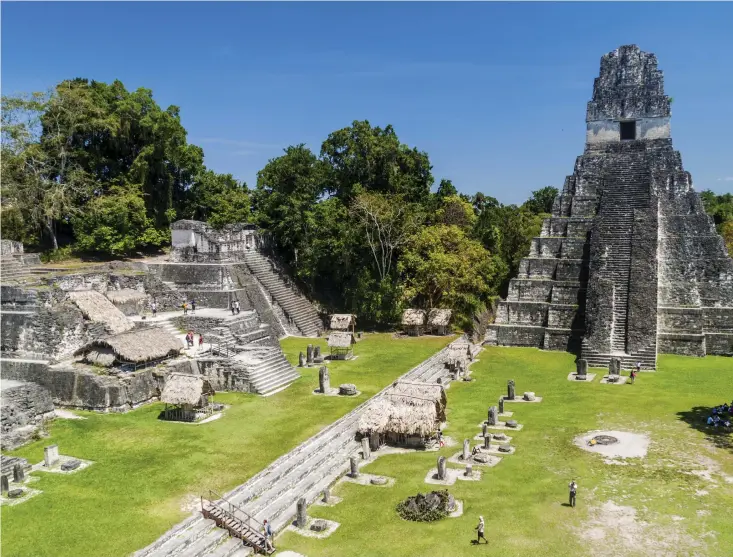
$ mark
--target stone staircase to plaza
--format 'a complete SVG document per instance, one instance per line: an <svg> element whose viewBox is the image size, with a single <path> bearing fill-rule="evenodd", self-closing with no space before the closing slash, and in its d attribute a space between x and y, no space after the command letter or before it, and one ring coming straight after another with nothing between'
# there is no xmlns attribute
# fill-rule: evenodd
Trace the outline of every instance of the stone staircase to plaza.
<svg viewBox="0 0 733 557"><path fill-rule="evenodd" d="M289 362L280 348L273 346L253 346L249 345L233 357L233 361L243 366L246 370L245 377L254 392L263 396L269 396L287 387L301 376Z"/></svg>
<svg viewBox="0 0 733 557"><path fill-rule="evenodd" d="M322 321L312 303L293 286L288 284L273 268L271 260L256 251L246 253L245 262L247 267L280 307L286 315L294 324L303 336L314 337L324 329Z"/></svg>
<svg viewBox="0 0 733 557"><path fill-rule="evenodd" d="M297 502L303 496L311 505L324 489L329 487L348 471L350 456L357 455L361 447L356 438L359 420L362 413L385 391L382 391L289 452L276 460L269 466L223 497L229 503L236 505L244 512L260 522L267 518L275 532L280 531L289 525L296 512ZM170 530L154 543L135 553L133 557L168 557L174 555L185 555L189 557L224 557L246 555L241 551L253 551L244 547L241 540L237 540L239 553L228 553L235 538L228 538L225 530L217 528L200 513L196 514ZM445 365L449 352L447 347L426 360L402 376L400 380L449 383L449 374ZM481 350L480 346L471 345L474 356ZM465 343L466 339L462 338L454 342ZM223 549L227 543L229 549Z"/></svg>
<svg viewBox="0 0 733 557"><path fill-rule="evenodd" d="M15 284L24 280L32 275L31 268L25 265L18 259L9 255L0 257L0 281L4 284Z"/></svg>

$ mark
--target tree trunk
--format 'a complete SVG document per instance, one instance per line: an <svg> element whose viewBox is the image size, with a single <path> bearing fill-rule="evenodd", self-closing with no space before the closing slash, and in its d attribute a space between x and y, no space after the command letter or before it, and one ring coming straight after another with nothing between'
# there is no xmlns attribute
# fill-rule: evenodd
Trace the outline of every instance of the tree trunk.
<svg viewBox="0 0 733 557"><path fill-rule="evenodd" d="M45 227L47 231L51 238L54 251L58 250L58 243L57 238L55 232L53 228L52 222L49 218L45 223Z"/></svg>

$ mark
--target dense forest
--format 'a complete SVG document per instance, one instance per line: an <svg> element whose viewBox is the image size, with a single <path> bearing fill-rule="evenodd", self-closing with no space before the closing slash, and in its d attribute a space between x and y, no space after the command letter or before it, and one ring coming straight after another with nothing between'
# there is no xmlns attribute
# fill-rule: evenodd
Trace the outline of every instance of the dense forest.
<svg viewBox="0 0 733 557"><path fill-rule="evenodd" d="M505 205L481 192L471 195L460 194L449 179L441 179L436 188L428 154L400 142L394 129L358 121L327 136L317 154L303 145L288 146L280 157L270 160L258 174L255 188L205 167L202 148L188 143L178 107L160 108L147 88L129 92L119 80L111 84L79 79L60 82L53 91L2 98L2 237L18 240L54 259L74 253L116 258L159 250L169 243L169 223L179 219L204 220L216 228L232 222L254 222L273 235L280 258L301 285L328 310L356 312L365 323L393 323L405 305L455 308L463 326L495 296L502 294L551 207L558 189L544 186L521 205ZM705 204L733 253L733 194L702 193Z"/></svg>

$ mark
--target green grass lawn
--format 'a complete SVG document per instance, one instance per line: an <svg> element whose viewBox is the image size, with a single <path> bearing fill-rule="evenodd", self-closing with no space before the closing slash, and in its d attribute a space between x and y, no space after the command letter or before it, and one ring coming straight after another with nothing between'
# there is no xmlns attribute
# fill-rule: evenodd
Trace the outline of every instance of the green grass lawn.
<svg viewBox="0 0 733 557"><path fill-rule="evenodd" d="M356 361L329 364L332 385L353 381L362 394L355 398L320 397L310 394L318 385L318 367L301 369L302 377L287 389L270 397L230 393L216 395L216 401L232 404L221 419L202 425L176 424L156 419L164 405L156 403L125 414L80 413L87 420L57 420L50 427L51 436L11 453L39 463L43 457L43 446L57 443L62 454L95 461L94 466L70 476L36 472L40 479L32 485L44 493L20 505L2 508L2 557L85 557L126 556L150 543L188 514L181 508L185 501L209 488L221 493L237 486L296 445L318 432L447 344L452 338L393 339L390 334L368 335L355 346ZM297 365L298 351L305 351L308 342L319 342L325 349L325 340L286 339L281 343L290 361Z"/></svg>
<svg viewBox="0 0 733 557"><path fill-rule="evenodd" d="M712 439L698 428L700 413L691 426L695 408L714 406L733 398L733 359L720 357L694 358L660 356L658 373L641 373L635 385L599 385L599 375L592 384L574 384L565 379L574 366L572 355L531 349L494 347L483 350L473 368L474 383L453 383L448 391L448 426L444 433L457 441L457 445L440 451L383 456L362 471L396 477L395 487L381 488L342 483L333 492L345 500L333 507L311 506L309 514L339 522L341 526L327 539L306 538L287 531L278 540L278 548L294 550L309 557L430 556L495 555L505 557L538 556L714 556L733 555L733 441L729 434ZM447 489L464 503L464 516L431 523L412 523L400 519L394 508L405 497L442 488L423 483L426 474L440 455L449 456L459 451L463 440L479 433L478 424L486 418L487 408L505 393L507 379L515 379L518 393L534 391L545 399L539 404L507 403L506 407L525 428L512 434L517 451L492 468L484 470L480 482L459 481ZM574 447L573 438L594 429L627 430L650 434L651 442L647 458L631 460L628 465L605 464L602 457ZM485 517L490 545L472 546L479 514ZM573 477L579 482L578 508L566 508L567 485ZM616 516L609 504L610 500L621 509Z"/></svg>

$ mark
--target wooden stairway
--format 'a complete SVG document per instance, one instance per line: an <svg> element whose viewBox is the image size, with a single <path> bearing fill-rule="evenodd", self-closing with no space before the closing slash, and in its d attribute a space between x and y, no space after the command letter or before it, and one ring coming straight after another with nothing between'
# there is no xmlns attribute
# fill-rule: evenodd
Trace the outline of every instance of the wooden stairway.
<svg viewBox="0 0 733 557"><path fill-rule="evenodd" d="M264 525L233 503L209 490L209 497L215 496L217 500L201 497L203 518L214 520L217 526L228 531L231 536L241 539L247 545L254 548L255 552L267 555L274 553L274 549L268 549L265 542Z"/></svg>

